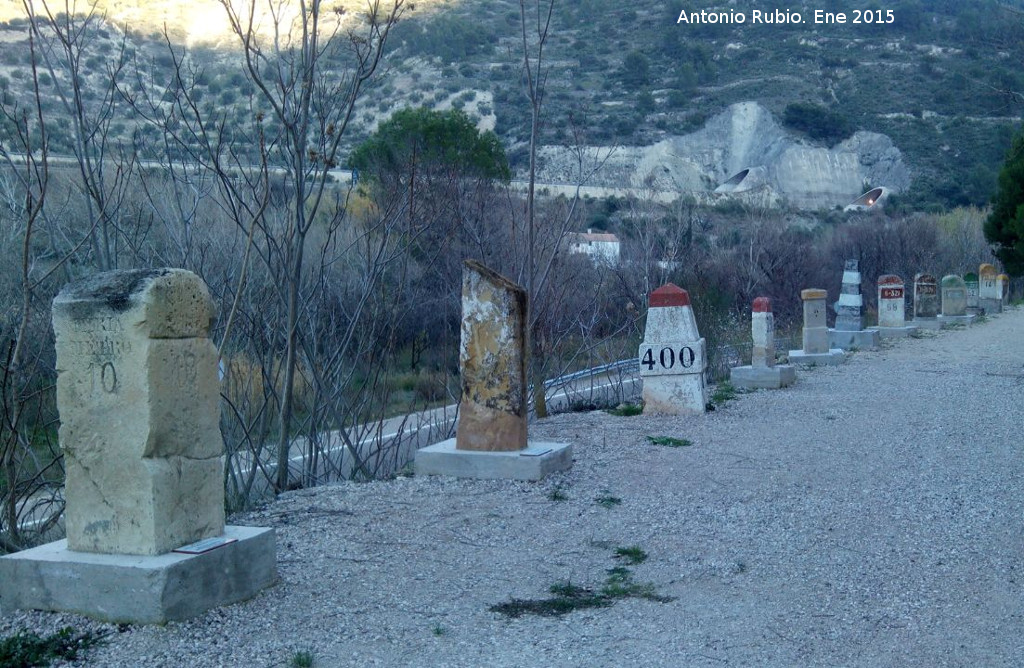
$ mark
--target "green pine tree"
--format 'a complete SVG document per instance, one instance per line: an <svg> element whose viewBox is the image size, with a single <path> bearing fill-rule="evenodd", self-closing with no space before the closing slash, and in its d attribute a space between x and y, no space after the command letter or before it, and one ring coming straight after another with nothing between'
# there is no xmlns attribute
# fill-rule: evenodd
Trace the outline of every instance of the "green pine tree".
<svg viewBox="0 0 1024 668"><path fill-rule="evenodd" d="M988 241L993 244L995 253L1010 276L1024 276L1024 129L1014 139L998 178L998 191L993 201L993 209L985 224L984 232Z"/></svg>

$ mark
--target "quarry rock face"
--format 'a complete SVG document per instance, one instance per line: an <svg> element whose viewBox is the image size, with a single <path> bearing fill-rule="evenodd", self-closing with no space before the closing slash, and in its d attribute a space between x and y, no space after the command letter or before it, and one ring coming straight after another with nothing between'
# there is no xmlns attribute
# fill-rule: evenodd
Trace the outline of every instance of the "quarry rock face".
<svg viewBox="0 0 1024 668"><path fill-rule="evenodd" d="M886 135L860 131L833 147L819 145L785 129L768 110L755 102L736 103L708 121L703 128L690 134L672 137L647 147L621 147L615 151L592 183L608 187L639 187L648 185L656 190L677 191L710 201L723 196L762 196L769 202L784 200L799 208L814 209L844 206L862 194L865 181L900 193L910 186L910 173L899 150ZM573 158L568 148L542 147L540 180L555 183L573 183ZM725 185L730 195L715 195L714 191L744 170L749 170L750 183ZM590 152L604 156L607 150L592 147Z"/></svg>

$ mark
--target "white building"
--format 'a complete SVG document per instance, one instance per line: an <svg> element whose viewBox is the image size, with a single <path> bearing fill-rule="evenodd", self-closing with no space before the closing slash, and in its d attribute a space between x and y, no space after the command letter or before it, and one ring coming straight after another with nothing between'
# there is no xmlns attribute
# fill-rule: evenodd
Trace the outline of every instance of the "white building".
<svg viewBox="0 0 1024 668"><path fill-rule="evenodd" d="M609 233L595 233L589 228L586 233L569 233L569 253L587 254L595 263L604 263L612 265L618 265L620 257L620 242L616 235Z"/></svg>

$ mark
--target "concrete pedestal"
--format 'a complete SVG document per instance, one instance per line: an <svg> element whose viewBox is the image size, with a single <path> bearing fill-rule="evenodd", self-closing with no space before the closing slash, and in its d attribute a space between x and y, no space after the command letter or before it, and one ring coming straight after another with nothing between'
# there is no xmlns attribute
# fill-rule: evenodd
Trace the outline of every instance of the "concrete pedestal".
<svg viewBox="0 0 1024 668"><path fill-rule="evenodd" d="M913 326L917 327L922 330L927 330L936 331L941 330L943 325L937 318L931 319L916 319L912 321Z"/></svg>
<svg viewBox="0 0 1024 668"><path fill-rule="evenodd" d="M867 328L870 330L877 331L881 339L887 339L906 338L911 336L918 332L917 326L907 325L908 326L896 327L881 326Z"/></svg>
<svg viewBox="0 0 1024 668"><path fill-rule="evenodd" d="M866 330L850 331L835 329L828 329L830 349L835 348L845 350L855 349L866 350L877 349L879 346L880 338L878 333L873 330Z"/></svg>
<svg viewBox="0 0 1024 668"><path fill-rule="evenodd" d="M488 479L509 479L529 481L537 481L556 471L569 469L572 464L572 445L565 443L529 441L526 449L515 451L473 451L456 449L456 439L448 440L418 450L415 456L414 468L417 475L445 475L461 478Z"/></svg>
<svg viewBox="0 0 1024 668"><path fill-rule="evenodd" d="M953 316L939 315L937 318L940 323L944 328L954 324L971 325L977 320L978 316L974 314L968 314L964 315Z"/></svg>
<svg viewBox="0 0 1024 668"><path fill-rule="evenodd" d="M803 350L793 350L789 351L789 360L791 364L810 365L836 365L844 363L846 360L845 352L841 349L831 349L826 353L808 353Z"/></svg>
<svg viewBox="0 0 1024 668"><path fill-rule="evenodd" d="M69 551L65 539L0 558L0 611L5 613L18 609L33 609L79 613L99 620L116 623L157 624L188 619L213 608L249 599L277 581L275 536L273 528L225 526L223 537L236 540L200 554L167 553L154 556L118 555Z"/></svg>
<svg viewBox="0 0 1024 668"><path fill-rule="evenodd" d="M796 371L792 365L777 365L770 367L757 367L749 366L735 367L730 370L730 381L733 386L739 389L778 389L795 383Z"/></svg>
<svg viewBox="0 0 1024 668"><path fill-rule="evenodd" d="M986 314L998 314L1002 312L1003 308L1003 304L1001 299L985 298L981 298L979 301L979 308Z"/></svg>

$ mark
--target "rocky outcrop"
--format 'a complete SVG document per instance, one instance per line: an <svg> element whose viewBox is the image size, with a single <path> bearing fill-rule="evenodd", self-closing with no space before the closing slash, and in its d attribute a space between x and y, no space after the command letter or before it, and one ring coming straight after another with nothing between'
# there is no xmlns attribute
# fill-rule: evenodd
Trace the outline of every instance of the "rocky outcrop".
<svg viewBox="0 0 1024 668"><path fill-rule="evenodd" d="M672 137L647 147L627 147L614 150L591 184L612 187L641 187L693 195L704 201L717 190L716 198L763 193L768 201L783 201L798 208L816 209L847 205L864 192L864 185L883 186L894 192L904 191L910 185L910 174L899 150L886 135L861 131L832 148L813 144L784 129L769 111L754 101L736 104L709 120L703 128L690 134ZM542 168L539 181L551 183L571 183L574 179L574 157L566 148L545 147L541 150ZM592 155L605 154L608 149L594 147ZM736 179L745 170L749 170L745 177Z"/></svg>

